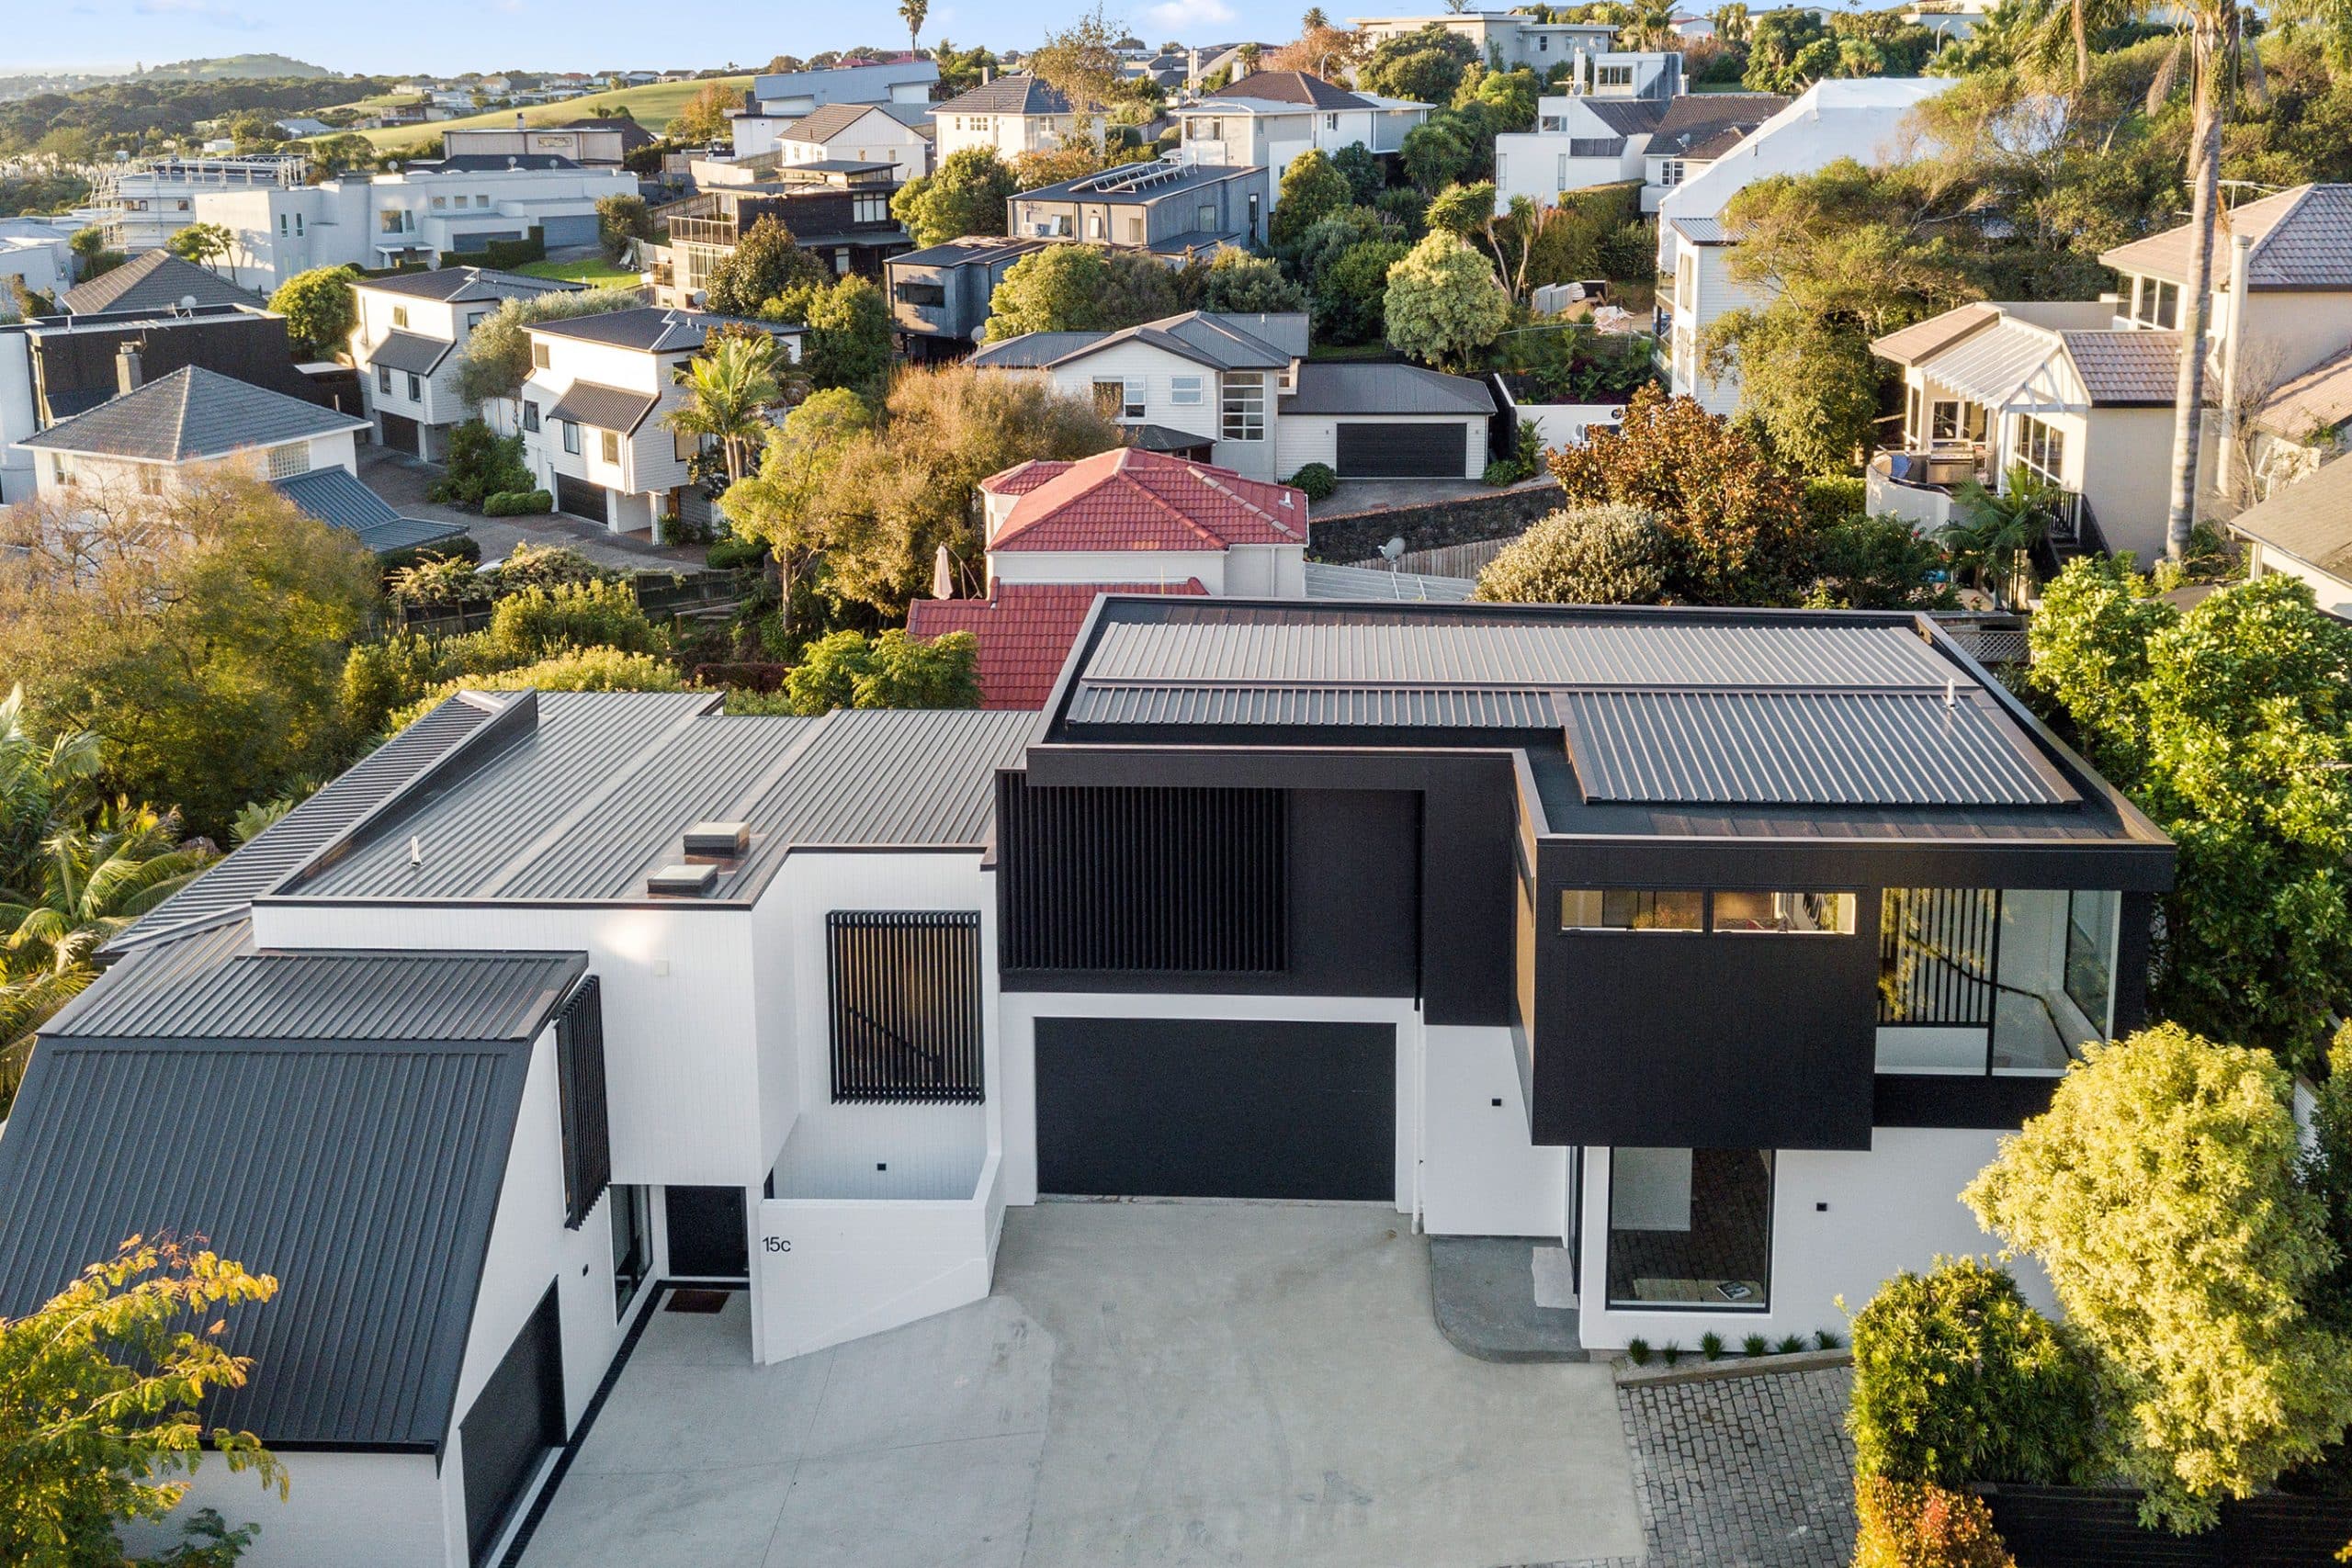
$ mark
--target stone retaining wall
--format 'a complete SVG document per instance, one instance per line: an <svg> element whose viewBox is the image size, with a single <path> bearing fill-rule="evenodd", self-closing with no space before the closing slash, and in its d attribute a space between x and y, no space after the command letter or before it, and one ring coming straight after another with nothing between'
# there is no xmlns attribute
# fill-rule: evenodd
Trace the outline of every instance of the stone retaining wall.
<svg viewBox="0 0 2352 1568"><path fill-rule="evenodd" d="M1561 503L1557 483L1547 479L1508 490L1442 502L1310 517L1309 559L1344 564L1371 558L1392 537L1403 537L1408 551L1513 536Z"/></svg>

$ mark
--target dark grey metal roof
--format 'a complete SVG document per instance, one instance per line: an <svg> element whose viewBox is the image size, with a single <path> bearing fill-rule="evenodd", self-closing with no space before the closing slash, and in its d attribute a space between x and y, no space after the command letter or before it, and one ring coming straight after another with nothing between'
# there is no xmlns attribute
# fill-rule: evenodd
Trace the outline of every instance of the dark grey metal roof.
<svg viewBox="0 0 2352 1568"><path fill-rule="evenodd" d="M529 333L575 339L655 353L700 349L711 329L732 324L750 326L781 338L799 335L803 329L750 319L689 310L640 307L591 315L567 318L529 325Z"/></svg>
<svg viewBox="0 0 2352 1568"><path fill-rule="evenodd" d="M138 970L177 962L163 950L126 959L75 1010L86 1024L119 1016L139 1034L44 1033L0 1144L0 1314L28 1312L132 1235L194 1240L280 1282L274 1300L229 1312L225 1347L255 1361L249 1383L208 1400L203 1417L286 1449L319 1445L437 1450L447 1441L476 1298L529 1062L530 1043L585 964L581 954L237 955L209 974L176 964L204 1033L171 1032L178 988L142 987ZM398 1039L400 1021L451 1025L461 1039Z"/></svg>
<svg viewBox="0 0 2352 1568"><path fill-rule="evenodd" d="M2031 750L1989 700L1973 690L1947 704L1943 696L1913 693L1791 693L1574 692L1562 694L1568 750L1588 799L1613 802L1813 806L2047 806L2077 800L2080 795Z"/></svg>
<svg viewBox="0 0 2352 1568"><path fill-rule="evenodd" d="M457 523L404 517L347 470L337 466L272 482L306 513L327 525L355 534L363 545L379 555L445 541L465 534L465 526Z"/></svg>
<svg viewBox="0 0 2352 1568"><path fill-rule="evenodd" d="M1106 334L1094 332L1071 331L1031 333L982 344L972 356L972 364L980 367L1010 368L1042 368L1070 353L1100 341Z"/></svg>
<svg viewBox="0 0 2352 1568"><path fill-rule="evenodd" d="M1625 136L1648 135L1657 130L1666 111L1667 105L1656 99L1616 99L1585 96L1577 99L1587 111L1612 130Z"/></svg>
<svg viewBox="0 0 2352 1568"><path fill-rule="evenodd" d="M1265 178L1264 169L1254 165L1216 165L1202 164L1175 164L1163 160L1156 164L1128 164L1016 194L1015 201L1080 201L1114 205L1150 205L1170 196L1182 194L1236 178Z"/></svg>
<svg viewBox="0 0 2352 1568"><path fill-rule="evenodd" d="M209 271L158 247L66 291L59 302L72 315L138 310L170 310L190 296L200 305L256 304L259 296Z"/></svg>
<svg viewBox="0 0 2352 1568"><path fill-rule="evenodd" d="M1281 398L1281 411L1285 414L1384 415L1490 415L1496 412L1493 400L1481 382L1399 363L1306 362L1299 366L1296 390Z"/></svg>
<svg viewBox="0 0 2352 1568"><path fill-rule="evenodd" d="M510 298L528 298L546 293L582 291L586 286L573 281L545 278L495 269L469 266L456 266L357 280L353 287L373 292L389 293L447 302L496 301Z"/></svg>
<svg viewBox="0 0 2352 1568"><path fill-rule="evenodd" d="M367 427L367 421L190 365L24 439L23 446L98 455L170 462L216 457L248 449Z"/></svg>
<svg viewBox="0 0 2352 1568"><path fill-rule="evenodd" d="M388 367L395 370L422 375L430 375L455 346L452 343L402 331L391 331L368 355L369 365Z"/></svg>
<svg viewBox="0 0 2352 1568"><path fill-rule="evenodd" d="M1347 688L1130 684L1101 685L1088 682L1073 694L1066 715L1072 724L1141 725L1158 724L1453 728L1456 729L1546 729L1557 724L1551 694L1541 689L1409 687Z"/></svg>
<svg viewBox="0 0 2352 1568"><path fill-rule="evenodd" d="M569 386L544 415L550 421L568 421L625 434L634 431L659 400L657 396L577 379Z"/></svg>

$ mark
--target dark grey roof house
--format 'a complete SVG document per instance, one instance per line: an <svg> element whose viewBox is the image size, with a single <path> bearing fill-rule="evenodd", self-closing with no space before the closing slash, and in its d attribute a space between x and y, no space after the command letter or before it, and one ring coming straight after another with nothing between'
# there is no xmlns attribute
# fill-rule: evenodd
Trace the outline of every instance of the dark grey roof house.
<svg viewBox="0 0 2352 1568"><path fill-rule="evenodd" d="M1054 243L1046 240L968 236L888 258L883 265L894 324L903 348L911 357L931 360L955 358L969 351L989 317L994 290L1015 263Z"/></svg>
<svg viewBox="0 0 2352 1568"><path fill-rule="evenodd" d="M59 302L69 315L129 310L169 310L192 299L198 305L258 304L261 297L214 273L159 248L146 253L66 291Z"/></svg>
<svg viewBox="0 0 2352 1568"><path fill-rule="evenodd" d="M1273 196L1266 169L1163 161L1123 165L1014 195L1009 203L1011 233L1021 238L1073 239L1152 252L1176 261L1193 254L1207 254L1226 245L1256 243L1261 237Z"/></svg>
<svg viewBox="0 0 2352 1568"><path fill-rule="evenodd" d="M279 447L367 428L367 421L249 384L193 365L141 386L27 438L21 445L44 452L169 465L216 460L255 449ZM306 450L301 467L273 478L311 471L311 460Z"/></svg>

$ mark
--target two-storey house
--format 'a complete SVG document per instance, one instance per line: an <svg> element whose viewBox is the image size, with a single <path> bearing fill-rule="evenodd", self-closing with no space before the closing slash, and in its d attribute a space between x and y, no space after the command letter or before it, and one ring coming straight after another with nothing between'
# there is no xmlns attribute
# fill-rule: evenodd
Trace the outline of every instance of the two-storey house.
<svg viewBox="0 0 2352 1568"><path fill-rule="evenodd" d="M1371 47L1434 27L1471 40L1483 61L1499 62L1503 69L1530 68L1542 76L1580 52L1591 56L1611 49L1617 30L1613 24L1539 19L1532 11L1464 10L1436 15L1350 18L1350 26L1361 31Z"/></svg>
<svg viewBox="0 0 2352 1568"><path fill-rule="evenodd" d="M932 129L927 108L920 105L889 103L881 105L842 104L824 106L780 132L776 146L779 165L888 166L896 184L926 175L932 168Z"/></svg>
<svg viewBox="0 0 2352 1568"><path fill-rule="evenodd" d="M1176 155L1180 160L1212 165L1265 167L1276 190L1291 161L1310 150L1331 153L1357 144L1377 154L1392 154L1399 151L1406 134L1427 118L1430 105L1345 90L1306 72L1260 72L1246 75L1216 93L1184 106L1179 117L1182 138Z"/></svg>
<svg viewBox="0 0 2352 1568"><path fill-rule="evenodd" d="M656 141L654 134L632 118L620 116L564 125L527 126L519 111L512 128L480 127L450 129L443 133L444 152L447 157L486 156L511 157L526 161L559 156L582 166L619 166L629 153Z"/></svg>
<svg viewBox="0 0 2352 1568"><path fill-rule="evenodd" d="M580 289L581 285L477 267L453 267L421 273L404 273L354 282L355 323L349 345L379 445L437 461L446 455L450 429L474 415L455 387L459 349L504 300Z"/></svg>
<svg viewBox="0 0 2352 1568"><path fill-rule="evenodd" d="M658 296L696 301L716 270L760 220L771 218L786 227L797 243L820 256L839 276L855 275L880 280L886 260L912 247L908 232L889 210L898 180L890 164L806 165L773 179L710 187L673 211L668 220L667 267L655 269Z"/></svg>
<svg viewBox="0 0 2352 1568"><path fill-rule="evenodd" d="M290 479L332 468L356 474L356 434L368 428L367 420L195 366L187 366L153 380L133 382L121 393L27 437L18 444L34 454L37 495L69 510L81 503L175 493L196 470L226 464L272 480ZM139 375L136 352L125 356L126 379Z"/></svg>
<svg viewBox="0 0 2352 1568"><path fill-rule="evenodd" d="M1261 243L1273 196L1268 170L1261 165L1236 166L1164 159L1126 164L1017 194L1009 201L1009 230L1017 238L1077 240L1150 252L1175 264L1196 255L1204 258L1227 246L1250 246Z"/></svg>
<svg viewBox="0 0 2352 1568"><path fill-rule="evenodd" d="M987 149L1007 163L1025 154L1060 150L1076 137L1098 142L1102 133L1103 116L1078 116L1061 93L1026 73L984 79L981 85L936 106L931 110L937 156L943 162L953 153L973 148Z"/></svg>
<svg viewBox="0 0 2352 1568"><path fill-rule="evenodd" d="M1791 100L1770 95L1702 94L1664 98L1592 95L1547 96L1540 99L1536 131L1498 135L1496 140L1497 212L1508 212L1511 200L1521 197L1550 206L1562 192L1597 186L1640 181L1642 211L1657 212L1668 192L1704 172L1718 158L1786 107Z"/></svg>
<svg viewBox="0 0 2352 1568"><path fill-rule="evenodd" d="M991 313L994 290L1017 261L1058 242L1042 239L966 236L933 246L891 256L883 263L894 326L901 352L912 360L932 361L958 358L971 352Z"/></svg>
<svg viewBox="0 0 2352 1568"><path fill-rule="evenodd" d="M697 439L671 430L662 418L684 400L674 374L703 350L710 331L722 325L745 326L773 334L789 363L800 358L801 330L682 310L642 308L529 326L533 368L517 399L526 463L560 511L618 532L646 532L660 543L665 519L680 515Z"/></svg>
<svg viewBox="0 0 2352 1568"><path fill-rule="evenodd" d="M775 151L780 138L794 123L827 106L847 104L894 104L919 110L928 106L940 80L936 64L926 58L888 62L866 62L814 70L758 74L746 91L743 110L729 117L729 139L737 157L751 157Z"/></svg>

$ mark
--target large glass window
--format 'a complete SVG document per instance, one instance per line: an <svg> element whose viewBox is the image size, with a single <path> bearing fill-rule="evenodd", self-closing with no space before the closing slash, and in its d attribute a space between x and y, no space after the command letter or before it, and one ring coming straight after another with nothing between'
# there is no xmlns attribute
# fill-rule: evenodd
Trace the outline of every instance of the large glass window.
<svg viewBox="0 0 2352 1568"><path fill-rule="evenodd" d="M1719 890L1713 895L1712 930L1724 932L1851 934L1854 929L1856 897L1841 892L1810 892Z"/></svg>
<svg viewBox="0 0 2352 1568"><path fill-rule="evenodd" d="M2064 436L2063 432L2041 421L2029 416L2020 416L2015 458L2048 483L2060 486L2064 485Z"/></svg>
<svg viewBox="0 0 2352 1568"><path fill-rule="evenodd" d="M2064 991L2093 1030L2104 1037L2110 1028L2115 964L2115 948L2119 927L2120 894L2110 890L2075 890L2068 895L2068 913L2064 964Z"/></svg>
<svg viewBox="0 0 2352 1568"><path fill-rule="evenodd" d="M650 1255L649 1193L644 1186L614 1186L609 1189L612 1203L612 1252L616 1318L623 1314L649 1274Z"/></svg>
<svg viewBox="0 0 2352 1568"><path fill-rule="evenodd" d="M1222 440L1255 442L1265 438L1265 379L1261 373L1227 373L1222 378Z"/></svg>
<svg viewBox="0 0 2352 1568"><path fill-rule="evenodd" d="M1561 928L1565 930L1696 932L1704 930L1704 893L1694 890L1602 889L1599 890L1564 890L1561 897Z"/></svg>
<svg viewBox="0 0 2352 1568"><path fill-rule="evenodd" d="M2146 276L2134 279L2132 320L2136 324L2159 330L2173 330L2178 323L2179 286Z"/></svg>
<svg viewBox="0 0 2352 1568"><path fill-rule="evenodd" d="M1758 1311L1769 1308L1773 1169L1773 1151L1751 1149L1668 1149L1621 1147L1611 1151L1606 1292L1609 1306Z"/></svg>
<svg viewBox="0 0 2352 1568"><path fill-rule="evenodd" d="M2110 1021L2119 896L2108 890L1887 889L1882 912L1877 1064L1883 1073L2044 1076L2062 1073L2081 1045L2106 1033Z"/></svg>

